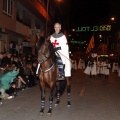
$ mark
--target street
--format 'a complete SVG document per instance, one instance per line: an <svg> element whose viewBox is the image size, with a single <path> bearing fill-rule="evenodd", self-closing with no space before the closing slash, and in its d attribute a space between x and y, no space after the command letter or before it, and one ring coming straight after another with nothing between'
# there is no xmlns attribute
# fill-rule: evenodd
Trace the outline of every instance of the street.
<svg viewBox="0 0 120 120"><path fill-rule="evenodd" d="M49 89L46 90L46 96L45 111L43 116L39 118L39 114L41 102L40 92L39 85L33 88L27 89L23 91L18 92L18 96L12 99L8 100L3 100L3 104L1 105L0 106L0 120L42 120L40 119L47 120L76 120L120 120L120 79L116 73L111 73L107 81L104 77L105 76L95 76L91 79L90 76L85 75L82 70L74 70L72 71L71 84L71 107L67 109L67 94L66 90L61 99L60 103L58 107L53 106L53 111L51 116L47 118L47 113L49 106L49 101L48 103L49 97ZM53 104L56 100L54 99Z"/></svg>

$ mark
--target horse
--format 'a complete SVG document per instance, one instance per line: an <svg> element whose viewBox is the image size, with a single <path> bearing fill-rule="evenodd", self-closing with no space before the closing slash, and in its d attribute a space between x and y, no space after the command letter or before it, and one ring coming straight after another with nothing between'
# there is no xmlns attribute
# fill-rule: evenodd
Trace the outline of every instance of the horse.
<svg viewBox="0 0 120 120"><path fill-rule="evenodd" d="M55 106L59 105L60 101L60 97L64 92L66 88L67 85L67 90L68 98L67 103L69 108L71 104L70 101L70 80L69 78L65 78L65 80L61 80L60 82L57 78L58 76L58 70L57 66L55 50L51 42L49 41L51 40L41 39L39 41L38 47L39 45L38 52L38 72L39 82L41 93L41 105L40 116L43 116L45 108L45 90L46 86L49 86L50 91L49 98L49 109L47 113L47 115L51 116L50 115L52 114L53 104L53 99L56 95L57 100L55 104ZM55 95L54 93L55 91Z"/></svg>

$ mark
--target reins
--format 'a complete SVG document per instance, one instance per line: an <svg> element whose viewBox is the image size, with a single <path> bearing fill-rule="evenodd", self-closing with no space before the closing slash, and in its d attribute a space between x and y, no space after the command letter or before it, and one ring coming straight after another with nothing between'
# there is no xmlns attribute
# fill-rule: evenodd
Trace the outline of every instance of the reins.
<svg viewBox="0 0 120 120"><path fill-rule="evenodd" d="M71 62L69 63L72 63L71 60L64 55L58 51L57 50L58 53L56 54L61 54L63 56L68 60Z"/></svg>
<svg viewBox="0 0 120 120"><path fill-rule="evenodd" d="M43 69L39 66L41 72L45 73L49 71L54 67L55 63L53 63L51 67L46 70L41 70Z"/></svg>
<svg viewBox="0 0 120 120"><path fill-rule="evenodd" d="M39 59L38 57L38 63L40 63L40 64L44 62L50 58L50 56L47 57L44 53L40 52L42 54L43 54L45 59Z"/></svg>
<svg viewBox="0 0 120 120"><path fill-rule="evenodd" d="M40 52L38 53L43 55L43 58L42 59L38 58L38 66L37 71L40 69L41 72L45 73L49 71L54 67L55 63L52 64L51 67L47 68L49 69L44 70L41 68L41 64L45 62L52 57L50 56L54 54L53 53L47 56L45 53L38 51Z"/></svg>

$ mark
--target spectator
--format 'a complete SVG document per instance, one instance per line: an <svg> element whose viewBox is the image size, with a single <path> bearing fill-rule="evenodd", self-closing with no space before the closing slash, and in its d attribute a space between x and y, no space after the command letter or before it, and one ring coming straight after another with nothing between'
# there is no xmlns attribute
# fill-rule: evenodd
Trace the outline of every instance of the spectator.
<svg viewBox="0 0 120 120"><path fill-rule="evenodd" d="M33 74L35 81L35 86L37 83L37 79L38 79L36 75L37 67L37 62L33 62L32 68Z"/></svg>
<svg viewBox="0 0 120 120"><path fill-rule="evenodd" d="M3 58L3 55L4 54L0 53L0 66L2 61Z"/></svg>
<svg viewBox="0 0 120 120"><path fill-rule="evenodd" d="M0 93L1 91L2 95L4 95L6 90L10 88L10 83L13 82L13 79L16 78L17 74L18 76L19 70L15 70L15 69L12 71L8 72L0 77L1 84L0 89Z"/></svg>
<svg viewBox="0 0 120 120"><path fill-rule="evenodd" d="M14 41L10 42L9 47L9 51L12 55L13 51L13 42Z"/></svg>
<svg viewBox="0 0 120 120"><path fill-rule="evenodd" d="M2 65L11 65L11 53L6 53L8 54L4 57L3 58L1 62Z"/></svg>
<svg viewBox="0 0 120 120"><path fill-rule="evenodd" d="M17 96L17 91L15 82L12 82L11 85L11 87L7 90L5 92L8 99L9 99L13 98Z"/></svg>
<svg viewBox="0 0 120 120"><path fill-rule="evenodd" d="M19 54L19 45L17 43L15 46L16 55L18 58Z"/></svg>
<svg viewBox="0 0 120 120"><path fill-rule="evenodd" d="M21 61L19 61L18 57L14 57L12 64L13 64L17 67L18 67L22 66Z"/></svg>
<svg viewBox="0 0 120 120"><path fill-rule="evenodd" d="M26 82L24 80L24 70L21 63L18 59L18 57L15 57L12 64L14 64L19 70L19 72L17 76L18 80L18 87L17 85L18 90L21 90L21 88L23 85L25 90L26 86Z"/></svg>
<svg viewBox="0 0 120 120"><path fill-rule="evenodd" d="M32 63L27 63L27 64L24 70L24 74L26 78L28 86L28 87L32 87L35 86L35 82L34 73L32 70Z"/></svg>
<svg viewBox="0 0 120 120"><path fill-rule="evenodd" d="M19 54L22 55L23 53L23 46L22 42L19 46Z"/></svg>

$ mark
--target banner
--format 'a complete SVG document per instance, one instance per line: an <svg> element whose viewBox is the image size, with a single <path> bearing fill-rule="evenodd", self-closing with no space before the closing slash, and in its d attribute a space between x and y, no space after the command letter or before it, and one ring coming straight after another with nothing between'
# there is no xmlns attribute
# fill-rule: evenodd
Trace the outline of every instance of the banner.
<svg viewBox="0 0 120 120"><path fill-rule="evenodd" d="M88 53L95 47L94 42L94 35L92 35L92 36L89 43L87 48L86 53Z"/></svg>

